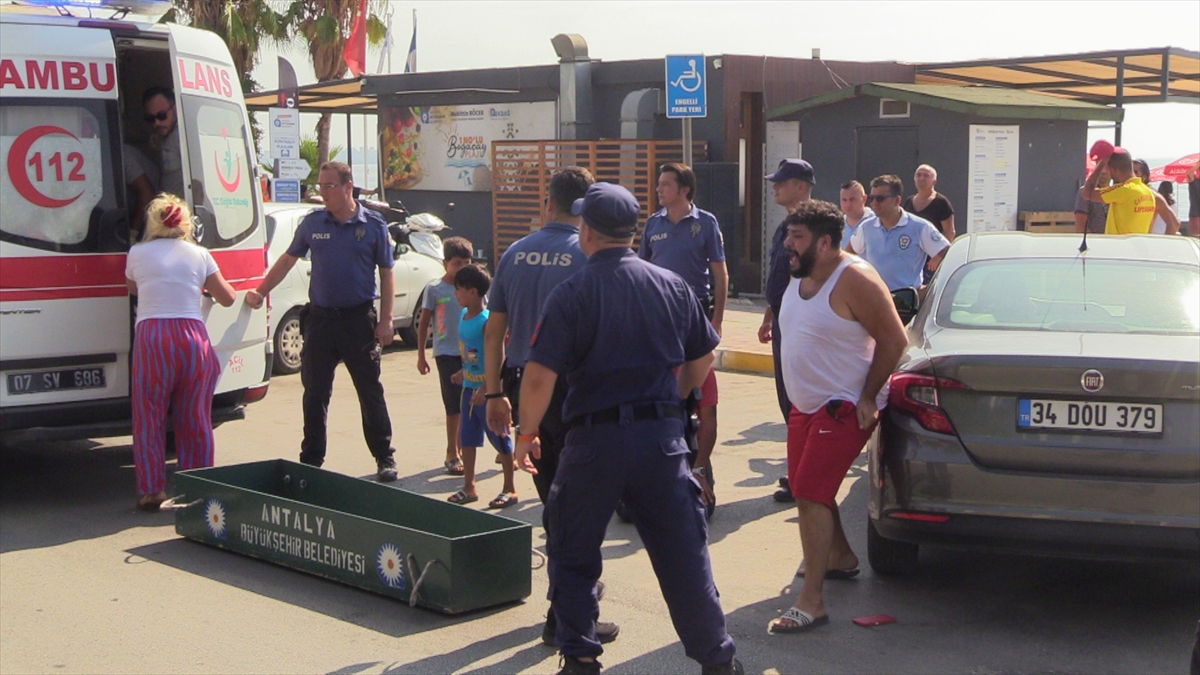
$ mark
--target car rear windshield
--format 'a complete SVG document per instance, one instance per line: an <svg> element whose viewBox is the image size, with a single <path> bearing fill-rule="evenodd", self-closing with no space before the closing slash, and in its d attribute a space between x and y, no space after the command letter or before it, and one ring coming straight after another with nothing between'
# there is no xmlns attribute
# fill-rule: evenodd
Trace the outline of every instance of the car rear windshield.
<svg viewBox="0 0 1200 675"><path fill-rule="evenodd" d="M1086 260L1083 256L1071 259L1001 260L971 263L957 270L945 287L937 307L937 323L942 326L970 329L1042 330L1064 332L1194 334L1200 331L1200 268L1150 261Z"/></svg>

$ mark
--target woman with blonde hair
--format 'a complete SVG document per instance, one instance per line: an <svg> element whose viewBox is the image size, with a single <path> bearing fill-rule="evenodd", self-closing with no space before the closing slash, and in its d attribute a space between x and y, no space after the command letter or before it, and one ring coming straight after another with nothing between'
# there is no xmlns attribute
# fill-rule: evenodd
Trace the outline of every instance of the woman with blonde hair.
<svg viewBox="0 0 1200 675"><path fill-rule="evenodd" d="M187 205L177 197L163 192L147 206L145 230L141 242L132 247L127 257L126 276L130 294L139 296L132 359L133 452L139 498L137 509L155 512L167 498L165 457L166 417L169 408L172 415L179 469L188 469L211 466L215 451L210 409L222 367L210 342L202 314L202 289L223 306L232 306L236 291L225 279L208 250L194 243L192 217Z"/></svg>

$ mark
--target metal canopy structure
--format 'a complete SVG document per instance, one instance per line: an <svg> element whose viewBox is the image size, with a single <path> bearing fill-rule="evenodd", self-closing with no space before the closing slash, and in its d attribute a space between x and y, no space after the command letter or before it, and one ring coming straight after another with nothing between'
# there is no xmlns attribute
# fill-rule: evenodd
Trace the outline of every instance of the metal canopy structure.
<svg viewBox="0 0 1200 675"><path fill-rule="evenodd" d="M977 84L1036 91L1104 105L1121 106L1134 103L1177 102L1200 103L1200 52L1170 47L1111 51L1020 58L917 64L916 84Z"/></svg>
<svg viewBox="0 0 1200 675"><path fill-rule="evenodd" d="M375 95L362 95L363 79L352 78L340 80L323 82L298 87L298 107L301 112L312 113L324 113L373 114L377 111L377 100ZM246 95L245 99L247 107L250 111L263 112L279 105L279 90L264 92L258 92Z"/></svg>
<svg viewBox="0 0 1200 675"><path fill-rule="evenodd" d="M912 104L942 109L957 113L985 117L999 117L1017 119L1103 120L1119 123L1123 118L1125 110L1041 93L1000 87L888 83L863 84L838 90L805 100L774 107L764 112L767 120L799 120L804 111L859 96L869 96L904 101Z"/></svg>

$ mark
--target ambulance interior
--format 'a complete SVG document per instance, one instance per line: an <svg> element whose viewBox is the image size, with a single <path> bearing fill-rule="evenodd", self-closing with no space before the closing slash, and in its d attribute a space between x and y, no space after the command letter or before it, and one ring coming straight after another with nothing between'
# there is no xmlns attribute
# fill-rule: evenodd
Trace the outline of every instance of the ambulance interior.
<svg viewBox="0 0 1200 675"><path fill-rule="evenodd" d="M132 165L147 164L146 176L156 195L162 188L158 169L161 165L158 139L152 133L153 125L144 120L143 94L149 88L159 86L172 89L172 75L167 41L162 39L131 38L121 37L116 40L118 82L120 93L121 134L123 141L123 161ZM136 213L139 209L139 196L136 190L126 183L135 176L127 176L123 181L126 191L126 200L133 243L140 234L142 218ZM129 147L147 161L128 158Z"/></svg>

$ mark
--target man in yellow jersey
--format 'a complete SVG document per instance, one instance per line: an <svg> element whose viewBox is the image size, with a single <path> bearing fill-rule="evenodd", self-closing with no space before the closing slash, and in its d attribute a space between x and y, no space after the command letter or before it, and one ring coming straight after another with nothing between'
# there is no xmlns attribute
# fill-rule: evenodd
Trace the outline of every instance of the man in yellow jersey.
<svg viewBox="0 0 1200 675"><path fill-rule="evenodd" d="M1118 148L1108 157L1100 160L1084 185L1083 192L1084 198L1090 201L1101 202L1109 205L1105 234L1145 234L1150 232L1156 209L1156 194L1134 174L1132 158L1127 151ZM1115 184L1110 188L1098 189L1097 184L1101 172L1106 166Z"/></svg>

